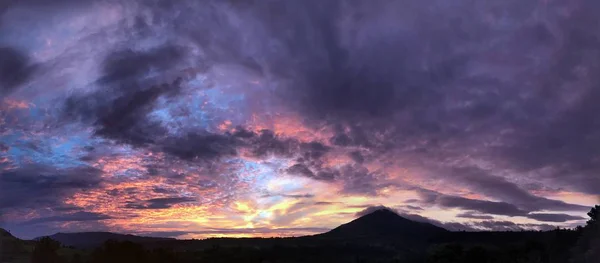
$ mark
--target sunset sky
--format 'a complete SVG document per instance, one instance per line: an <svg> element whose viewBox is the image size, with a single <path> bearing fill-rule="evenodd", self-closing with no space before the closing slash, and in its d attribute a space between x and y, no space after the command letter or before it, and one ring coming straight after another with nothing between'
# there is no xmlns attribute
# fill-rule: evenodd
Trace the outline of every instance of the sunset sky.
<svg viewBox="0 0 600 263"><path fill-rule="evenodd" d="M0 225L21 239L72 231L106 231L181 238L202 238L218 236L294 236L320 233L351 220L375 207L386 206L409 218L429 222L454 230L508 230L571 227L584 223L588 209L600 201L600 10L598 0L339 0L205 0L20 0L0 2Z"/></svg>

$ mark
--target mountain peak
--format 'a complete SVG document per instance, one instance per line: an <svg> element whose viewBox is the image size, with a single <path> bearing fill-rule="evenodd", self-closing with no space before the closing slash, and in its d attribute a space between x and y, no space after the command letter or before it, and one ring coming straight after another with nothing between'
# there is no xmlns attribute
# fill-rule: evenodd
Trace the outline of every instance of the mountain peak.
<svg viewBox="0 0 600 263"><path fill-rule="evenodd" d="M364 215L365 216L371 215L373 214L378 215L395 216L399 216L398 214L390 209L386 208L381 208L377 209Z"/></svg>
<svg viewBox="0 0 600 263"><path fill-rule="evenodd" d="M447 230L428 223L412 221L401 216L392 210L385 208L381 208L366 214L346 224L344 224L324 234L326 236L340 238L397 238L408 237L412 238L419 237L426 238L446 232Z"/></svg>

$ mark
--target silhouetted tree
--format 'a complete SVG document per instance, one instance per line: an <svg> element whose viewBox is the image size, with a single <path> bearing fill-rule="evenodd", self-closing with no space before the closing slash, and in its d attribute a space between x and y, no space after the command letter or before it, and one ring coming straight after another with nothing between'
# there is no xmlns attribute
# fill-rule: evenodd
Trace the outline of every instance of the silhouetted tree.
<svg viewBox="0 0 600 263"><path fill-rule="evenodd" d="M82 263L84 262L80 254L74 254L69 263Z"/></svg>
<svg viewBox="0 0 600 263"><path fill-rule="evenodd" d="M438 247L434 248L429 254L427 258L427 263L447 263L462 262L464 248L459 244L448 244Z"/></svg>
<svg viewBox="0 0 600 263"><path fill-rule="evenodd" d="M57 251L60 247L60 243L48 237L42 237L36 244L33 251L31 261L33 263L58 263L62 262L61 258L58 256Z"/></svg>
<svg viewBox="0 0 600 263"><path fill-rule="evenodd" d="M171 250L170 250L163 248L159 248L154 250L150 253L150 262L155 263L175 263L179 262L179 260L176 254Z"/></svg>
<svg viewBox="0 0 600 263"><path fill-rule="evenodd" d="M587 222L586 226L581 230L581 234L577 243L573 249L571 263L593 263L597 262L600 258L600 205L594 206L587 215L591 218Z"/></svg>
<svg viewBox="0 0 600 263"><path fill-rule="evenodd" d="M595 205L597 206L593 207L587 215L591 218L587 221L587 225L597 225L600 220L600 205Z"/></svg>
<svg viewBox="0 0 600 263"><path fill-rule="evenodd" d="M464 256L464 262L467 263L486 263L490 261L490 256L488 251L484 248L480 246L476 246L467 250Z"/></svg>
<svg viewBox="0 0 600 263"><path fill-rule="evenodd" d="M138 262L140 263L149 262L148 254L142 245L127 241L121 242L116 241L112 240L109 240L104 243L102 247L95 250L92 254L92 263L127 263Z"/></svg>

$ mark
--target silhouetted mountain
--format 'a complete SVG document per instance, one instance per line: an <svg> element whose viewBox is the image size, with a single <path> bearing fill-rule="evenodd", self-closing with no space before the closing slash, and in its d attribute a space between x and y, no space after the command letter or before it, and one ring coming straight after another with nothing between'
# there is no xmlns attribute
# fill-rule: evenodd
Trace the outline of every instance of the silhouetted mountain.
<svg viewBox="0 0 600 263"><path fill-rule="evenodd" d="M138 236L127 234L121 234L106 232L82 232L78 233L57 233L48 237L60 242L63 245L68 246L72 246L78 248L91 248L99 246L103 243L108 240L123 241L129 241L137 243L145 243L150 242L170 240L175 240L172 238L166 238L148 237ZM38 241L41 237L36 238Z"/></svg>
<svg viewBox="0 0 600 263"><path fill-rule="evenodd" d="M362 238L408 239L415 240L415 239L426 240L432 237L448 232L447 230L428 223L412 221L401 216L387 209L380 209L356 219L348 223L342 225L326 233L318 235L322 237L351 239Z"/></svg>
<svg viewBox="0 0 600 263"><path fill-rule="evenodd" d="M27 262L29 259L29 252L34 244L30 241L24 241L17 238L4 229L0 228L0 262Z"/></svg>

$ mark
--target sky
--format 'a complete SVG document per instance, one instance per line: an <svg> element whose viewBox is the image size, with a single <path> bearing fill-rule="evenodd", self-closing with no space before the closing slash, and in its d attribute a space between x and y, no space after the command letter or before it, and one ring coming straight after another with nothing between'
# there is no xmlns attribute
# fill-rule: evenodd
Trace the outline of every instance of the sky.
<svg viewBox="0 0 600 263"><path fill-rule="evenodd" d="M593 0L370 0L306 0L300 1L244 0L19 0L0 3L0 226L25 239L59 232L104 231L179 238L300 236L321 233L380 207L387 207L408 218L428 222L454 230L495 230L546 229L582 225L591 206L600 202L600 60L600 2Z"/></svg>

